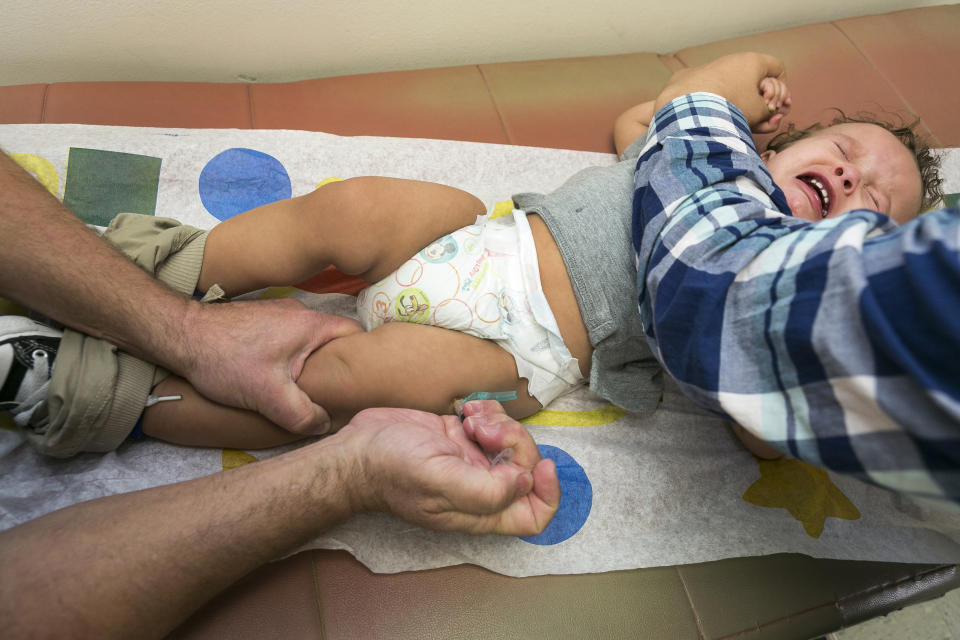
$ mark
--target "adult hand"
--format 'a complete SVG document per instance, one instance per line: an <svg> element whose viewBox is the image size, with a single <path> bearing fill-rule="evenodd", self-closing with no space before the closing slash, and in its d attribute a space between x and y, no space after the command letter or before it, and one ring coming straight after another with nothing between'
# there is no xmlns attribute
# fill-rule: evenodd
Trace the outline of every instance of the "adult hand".
<svg viewBox="0 0 960 640"><path fill-rule="evenodd" d="M482 401L465 406L466 426L455 418L410 410L372 409L362 413L335 435L260 462L197 479L80 503L0 532L0 616L7 637L164 637L201 604L260 565L292 552L357 511L387 510L428 528L478 533L533 534L544 529L559 505L559 486L553 462L541 459L532 438L493 401ZM514 451L511 463L491 465L482 451L502 451L507 447ZM66 602L69 606L49 607L51 601Z"/></svg>
<svg viewBox="0 0 960 640"><path fill-rule="evenodd" d="M322 433L328 428L329 416L294 385L307 356L324 342L361 329L353 320L318 314L291 300L202 305L173 293L106 244L9 157L0 152L0 237L6 242L0 256L0 294L75 329L112 342L129 353L164 366L187 379L203 394L218 402L258 412L285 429L302 433Z"/></svg>
<svg viewBox="0 0 960 640"><path fill-rule="evenodd" d="M272 422L295 433L322 434L329 429L330 420L326 411L312 401L296 384L306 359L315 350L330 340L362 330L357 322L348 318L313 312L297 300L283 300L210 304L189 303L182 332L190 338L173 341L183 348L181 353L172 354L168 367L187 378L202 394L217 402L258 412Z"/></svg>
<svg viewBox="0 0 960 640"><path fill-rule="evenodd" d="M361 412L337 434L342 444L359 455L346 482L353 512L389 511L412 523L429 529L466 532L476 534L535 535L546 527L559 506L560 488L553 461L541 458L532 438L522 425L508 417L496 401L475 401L464 406L464 423L453 416L440 416L407 409L373 409ZM484 452L493 455L510 449L509 461L493 465Z"/></svg>
<svg viewBox="0 0 960 640"><path fill-rule="evenodd" d="M725 56L700 66L681 70L674 73L656 100L656 110L675 98L690 93L704 91L722 96L738 107L746 116L751 127L756 127L770 120L773 115L786 113L790 105L785 100L780 106L778 111L771 111L767 101L762 94L761 82L766 78L774 78L784 82L786 76L783 62L771 56L757 53L740 53Z"/></svg>

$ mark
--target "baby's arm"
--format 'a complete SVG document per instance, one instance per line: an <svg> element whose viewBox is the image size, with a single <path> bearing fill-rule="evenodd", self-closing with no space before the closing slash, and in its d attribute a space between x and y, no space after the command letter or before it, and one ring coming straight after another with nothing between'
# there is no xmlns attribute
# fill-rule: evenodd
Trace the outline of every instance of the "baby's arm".
<svg viewBox="0 0 960 640"><path fill-rule="evenodd" d="M646 135L654 115L654 101L650 100L632 107L618 116L614 124L614 141L617 154L621 156L632 143L639 138Z"/></svg>
<svg viewBox="0 0 960 640"><path fill-rule="evenodd" d="M617 154L621 156L634 141L645 135L656 112L656 101L652 100L633 106L618 117L614 125L614 141ZM771 133L779 127L780 122L792 104L792 97L782 74L778 77L767 76L761 79L758 86L758 93L763 99L772 116L768 119L753 126L754 133Z"/></svg>
<svg viewBox="0 0 960 640"><path fill-rule="evenodd" d="M755 53L742 53L724 56L704 65L681 70L674 73L655 101L655 108L658 109L675 98L694 92L709 92L722 96L735 105L743 112L754 131L766 133L775 130L783 116L789 109L791 101L785 83L785 70L782 62L772 56Z"/></svg>

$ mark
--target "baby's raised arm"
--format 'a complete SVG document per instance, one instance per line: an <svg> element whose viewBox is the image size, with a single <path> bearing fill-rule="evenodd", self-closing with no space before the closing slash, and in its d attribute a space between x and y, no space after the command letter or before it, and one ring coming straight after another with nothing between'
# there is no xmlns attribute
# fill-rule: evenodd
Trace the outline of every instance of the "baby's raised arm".
<svg viewBox="0 0 960 640"><path fill-rule="evenodd" d="M652 100L631 107L616 118L614 125L614 141L617 154L621 156L632 143L639 138L646 135L650 124L655 114L654 101Z"/></svg>
<svg viewBox="0 0 960 640"><path fill-rule="evenodd" d="M723 97L738 107L745 115L752 129L768 129L773 115L780 115L789 109L789 92L784 96L778 97L785 89L785 70L782 61L769 55L754 53L740 53L721 57L707 64L675 72L655 101L655 108L658 109L677 97L696 92L709 92ZM760 83L768 78L775 79L778 83L767 83L765 90ZM771 102L777 108L771 110ZM771 96L769 100L763 94Z"/></svg>
<svg viewBox="0 0 960 640"><path fill-rule="evenodd" d="M725 56L705 65L682 70L673 74L657 99L638 104L619 115L614 124L614 143L618 155L622 155L633 142L646 134L657 109L671 99L692 91L709 91L721 95L740 107L738 101L745 102L751 97L742 93L743 77L757 86L757 94L766 106L767 112L759 111L750 118L752 129L755 133L770 133L776 130L792 103L790 92L786 82L782 62L764 54L744 53ZM671 97L661 100L666 92Z"/></svg>

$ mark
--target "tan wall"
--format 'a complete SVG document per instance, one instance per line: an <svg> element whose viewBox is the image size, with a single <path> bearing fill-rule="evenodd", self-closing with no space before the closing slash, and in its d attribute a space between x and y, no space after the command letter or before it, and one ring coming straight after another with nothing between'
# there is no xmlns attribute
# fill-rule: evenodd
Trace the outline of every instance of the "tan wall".
<svg viewBox="0 0 960 640"><path fill-rule="evenodd" d="M356 73L504 61L648 51L664 52L725 38L834 19L946 3L942 0L812 0L772 3L768 0L659 0L405 0L288 0L281 11L269 0L36 0L3 3L0 32L0 85L38 82L104 80L280 81Z"/></svg>

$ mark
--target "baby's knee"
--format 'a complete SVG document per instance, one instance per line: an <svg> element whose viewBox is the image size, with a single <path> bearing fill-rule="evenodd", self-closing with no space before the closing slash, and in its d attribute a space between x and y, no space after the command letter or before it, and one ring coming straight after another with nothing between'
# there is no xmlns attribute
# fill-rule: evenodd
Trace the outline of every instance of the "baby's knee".
<svg viewBox="0 0 960 640"><path fill-rule="evenodd" d="M315 212L327 212L339 216L343 214L349 215L356 212L369 210L374 205L382 204L378 199L383 186L384 178L363 176L331 181L319 187L305 196L311 204L310 209Z"/></svg>
<svg viewBox="0 0 960 640"><path fill-rule="evenodd" d="M336 217L338 213L351 202L351 194L357 194L359 190L354 182L354 178L343 180L338 179L322 184L316 189L297 198L302 208L297 214L315 221L326 223L326 219L332 216Z"/></svg>

